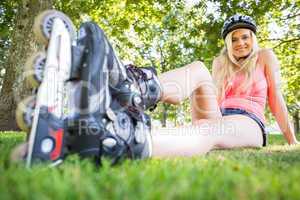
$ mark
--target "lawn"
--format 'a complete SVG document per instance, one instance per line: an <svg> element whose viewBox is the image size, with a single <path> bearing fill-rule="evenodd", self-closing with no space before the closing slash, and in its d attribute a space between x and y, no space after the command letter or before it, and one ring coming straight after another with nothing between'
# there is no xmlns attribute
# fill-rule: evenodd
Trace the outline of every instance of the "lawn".
<svg viewBox="0 0 300 200"><path fill-rule="evenodd" d="M16 144L24 140L26 134L14 132L0 132L0 199L36 199L40 200L47 199L170 199L267 199L299 199L300 195L300 146L291 147L286 145L281 135L269 135L269 146L261 149L243 149L214 151L205 156L201 156L190 158L162 159L152 159L140 161L127 161L111 169L106 161L102 168L97 168L88 160L81 160L76 156L71 156L61 165L55 168L50 168L43 165L37 165L30 169L26 169L23 165L12 165L8 161L10 151Z"/></svg>

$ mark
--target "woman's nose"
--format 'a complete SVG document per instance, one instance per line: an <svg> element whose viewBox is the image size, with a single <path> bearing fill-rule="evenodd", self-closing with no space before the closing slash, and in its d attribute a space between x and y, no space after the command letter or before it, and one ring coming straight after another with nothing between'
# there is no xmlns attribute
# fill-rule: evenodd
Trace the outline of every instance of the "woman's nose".
<svg viewBox="0 0 300 200"><path fill-rule="evenodd" d="M237 45L239 45L239 46L244 44L245 42L244 43L243 39L238 39L237 41Z"/></svg>

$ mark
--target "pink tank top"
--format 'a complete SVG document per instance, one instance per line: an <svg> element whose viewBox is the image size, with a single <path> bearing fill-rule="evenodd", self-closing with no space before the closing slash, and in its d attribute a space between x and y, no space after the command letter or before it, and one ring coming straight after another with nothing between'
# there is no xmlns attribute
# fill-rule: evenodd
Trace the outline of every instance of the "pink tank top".
<svg viewBox="0 0 300 200"><path fill-rule="evenodd" d="M244 75L240 73L237 73L233 81L230 82L228 87L225 92L225 96L219 103L220 108L237 108L242 109L254 114L264 123L265 123L264 109L265 107L267 95L267 82L263 67L257 61L257 66L254 73L252 83L249 88L244 91L238 91L239 86L241 85L244 78Z"/></svg>

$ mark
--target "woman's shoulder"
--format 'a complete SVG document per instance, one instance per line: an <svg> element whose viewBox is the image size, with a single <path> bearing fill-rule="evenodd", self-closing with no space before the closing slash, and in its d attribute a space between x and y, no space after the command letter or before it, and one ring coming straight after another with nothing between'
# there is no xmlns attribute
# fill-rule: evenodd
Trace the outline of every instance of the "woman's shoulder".
<svg viewBox="0 0 300 200"><path fill-rule="evenodd" d="M279 61L273 50L269 48L265 48L260 50L258 55L259 57L259 63L261 63L262 68L266 76L268 76L271 74L273 74L279 71L280 65Z"/></svg>
<svg viewBox="0 0 300 200"><path fill-rule="evenodd" d="M258 53L259 58L264 61L269 61L267 60L275 57L276 57L275 53L274 53L273 49L269 48L263 48L259 50Z"/></svg>
<svg viewBox="0 0 300 200"><path fill-rule="evenodd" d="M267 67L271 67L275 64L273 63L277 63L278 61L277 57L274 52L273 49L269 48L263 48L258 51L258 55L259 63L260 63L265 67L263 68Z"/></svg>

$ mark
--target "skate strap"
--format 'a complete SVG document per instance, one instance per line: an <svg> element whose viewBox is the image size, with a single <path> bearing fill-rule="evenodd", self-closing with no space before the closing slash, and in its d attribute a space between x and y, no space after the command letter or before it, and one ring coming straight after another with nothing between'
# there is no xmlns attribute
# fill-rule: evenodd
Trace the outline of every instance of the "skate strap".
<svg viewBox="0 0 300 200"><path fill-rule="evenodd" d="M148 87L144 85L145 87L142 88L143 82L149 80L153 78L153 75L150 73L145 73L147 72L143 70L145 70L153 72L155 74L156 74L155 70L151 69L151 67L138 67L132 64L127 64L129 65L125 65L127 71L131 74L132 74L134 80L133 81L137 82L138 88L140 92L141 95L143 95L147 93ZM156 103L155 105L148 109L152 109L149 111L153 111L156 107ZM142 99L141 97L142 105L145 105L145 101L143 97ZM138 80L143 79L142 84L138 83L142 81L140 81ZM143 90L144 88L144 92Z"/></svg>
<svg viewBox="0 0 300 200"><path fill-rule="evenodd" d="M113 166L119 163L123 158L127 157L131 159L133 159L135 158L133 149L129 143L128 145L128 142L122 138L118 136L116 138L122 141L124 145L119 145L118 144L119 148L116 152L117 153L105 152L104 151L103 143L101 142L100 141L99 148L99 153L97 158L96 156L96 164L101 166L102 162L102 157L104 157L105 153L107 153L111 160L111 165ZM118 141L119 143L121 142L119 141Z"/></svg>

